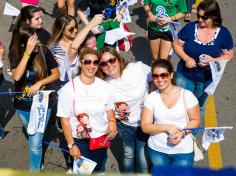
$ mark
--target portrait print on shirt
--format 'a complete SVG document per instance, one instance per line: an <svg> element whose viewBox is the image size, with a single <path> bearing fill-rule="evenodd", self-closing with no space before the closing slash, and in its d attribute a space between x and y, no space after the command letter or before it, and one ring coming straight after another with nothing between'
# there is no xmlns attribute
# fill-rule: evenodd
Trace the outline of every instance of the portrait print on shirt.
<svg viewBox="0 0 236 176"><path fill-rule="evenodd" d="M128 104L125 102L116 102L115 105L115 115L117 119L122 121L127 122L129 121L129 117L130 113Z"/></svg>
<svg viewBox="0 0 236 176"><path fill-rule="evenodd" d="M88 133L92 131L91 124L90 125L89 115L86 113L82 113L80 114L76 117L77 119L78 124L76 129L77 135L78 138L80 139L89 138L89 134Z"/></svg>

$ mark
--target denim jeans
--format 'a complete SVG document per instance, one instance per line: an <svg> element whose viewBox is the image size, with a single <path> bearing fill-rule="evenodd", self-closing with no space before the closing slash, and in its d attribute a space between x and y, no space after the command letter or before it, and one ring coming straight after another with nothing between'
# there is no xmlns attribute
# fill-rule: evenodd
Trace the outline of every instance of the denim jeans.
<svg viewBox="0 0 236 176"><path fill-rule="evenodd" d="M30 172L31 171L35 171L36 172L40 171L41 166L42 152L42 142L44 134L45 133L41 133L37 132L33 135L28 135L29 151ZM27 129L29 121L30 113L30 112L18 110L16 110L17 113L19 117L22 121L25 128ZM47 125L50 116L51 110L52 109L48 109L46 119L46 125ZM46 126L44 127L46 128Z"/></svg>
<svg viewBox="0 0 236 176"><path fill-rule="evenodd" d="M74 140L79 149L80 149L81 155L87 158L96 162L97 164L94 170L94 172L102 173L105 172L105 166L107 159L107 148L95 150L91 151L89 148L89 139L78 139L74 138Z"/></svg>
<svg viewBox="0 0 236 176"><path fill-rule="evenodd" d="M151 161L151 163L153 167L164 166L169 166L186 167L191 167L193 164L194 154L193 152L185 154L168 154L160 152L157 151L152 149L149 147L147 147L148 154Z"/></svg>
<svg viewBox="0 0 236 176"><path fill-rule="evenodd" d="M208 96L208 94L203 90L213 81L211 80L205 82L193 81L185 77L181 74L177 72L176 75L176 85L181 87L190 91L195 95L199 102L200 110L202 119L204 117L206 101Z"/></svg>
<svg viewBox="0 0 236 176"><path fill-rule="evenodd" d="M133 173L133 172L146 173L148 172L148 163L146 147L147 145L148 135L143 133L141 129L141 127L133 127L125 124L121 122L118 122L118 128L120 136L123 146L123 172L128 173L128 172Z"/></svg>

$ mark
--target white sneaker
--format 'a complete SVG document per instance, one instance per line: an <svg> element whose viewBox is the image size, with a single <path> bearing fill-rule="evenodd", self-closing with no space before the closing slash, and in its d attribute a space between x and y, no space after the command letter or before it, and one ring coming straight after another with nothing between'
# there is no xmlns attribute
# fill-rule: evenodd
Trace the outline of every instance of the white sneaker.
<svg viewBox="0 0 236 176"><path fill-rule="evenodd" d="M73 172L72 168L70 168L67 170L67 174L73 174Z"/></svg>

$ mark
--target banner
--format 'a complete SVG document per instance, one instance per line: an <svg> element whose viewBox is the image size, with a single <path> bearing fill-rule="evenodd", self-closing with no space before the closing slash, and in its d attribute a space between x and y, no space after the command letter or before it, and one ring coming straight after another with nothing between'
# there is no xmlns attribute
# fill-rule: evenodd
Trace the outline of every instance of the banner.
<svg viewBox="0 0 236 176"><path fill-rule="evenodd" d="M20 10L15 7L7 2L6 2L4 7L3 14L3 15L14 16L18 16L20 14Z"/></svg>
<svg viewBox="0 0 236 176"><path fill-rule="evenodd" d="M209 96L214 94L215 91L221 79L225 69L227 62L227 60L223 60L225 61L221 61L209 62L212 74L212 80L213 80L211 84L204 90Z"/></svg>
<svg viewBox="0 0 236 176"><path fill-rule="evenodd" d="M52 90L49 90L45 91L38 91L36 95L33 96L33 101L30 112L30 116L29 123L27 129L28 134L33 135L37 132L44 133L46 126L46 119L48 107L49 95L52 91L53 92Z"/></svg>
<svg viewBox="0 0 236 176"><path fill-rule="evenodd" d="M76 173L78 173L82 175L91 175L93 171L97 164L97 163L89 159L82 156L78 159L75 159L73 165L73 171L74 175Z"/></svg>
<svg viewBox="0 0 236 176"><path fill-rule="evenodd" d="M214 143L219 142L224 140L224 133L226 129L231 129L234 127L216 127L214 128L205 128L204 131L202 139L202 147L206 150L208 149L211 143Z"/></svg>

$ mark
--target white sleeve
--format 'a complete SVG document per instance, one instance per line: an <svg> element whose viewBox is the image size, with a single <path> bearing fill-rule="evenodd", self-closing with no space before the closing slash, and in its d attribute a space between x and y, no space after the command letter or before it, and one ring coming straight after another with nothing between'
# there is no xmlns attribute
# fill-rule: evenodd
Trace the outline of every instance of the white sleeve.
<svg viewBox="0 0 236 176"><path fill-rule="evenodd" d="M153 81L152 80L151 67L141 62L140 63L140 64L142 68L142 70L143 70L145 75L146 75L147 82Z"/></svg>
<svg viewBox="0 0 236 176"><path fill-rule="evenodd" d="M57 112L57 116L60 117L69 118L71 115L71 110L73 109L73 105L74 91L72 87L72 83L70 82L69 82L58 91L58 99Z"/></svg>
<svg viewBox="0 0 236 176"><path fill-rule="evenodd" d="M184 94L185 98L184 96L185 99L187 108L189 109L197 105L198 104L198 100L197 99L192 92L188 90L184 90Z"/></svg>
<svg viewBox="0 0 236 176"><path fill-rule="evenodd" d="M106 83L107 87L107 91L105 92L107 95L107 104L105 106L105 110L109 110L113 109L114 111L114 98L108 85L108 83Z"/></svg>
<svg viewBox="0 0 236 176"><path fill-rule="evenodd" d="M151 95L153 94L149 94L149 95L145 97L144 104L144 106L151 110L153 113L153 108L154 110L152 100L152 96Z"/></svg>

